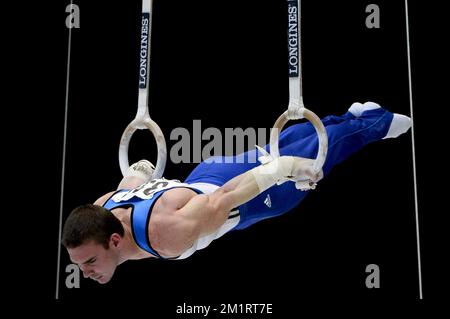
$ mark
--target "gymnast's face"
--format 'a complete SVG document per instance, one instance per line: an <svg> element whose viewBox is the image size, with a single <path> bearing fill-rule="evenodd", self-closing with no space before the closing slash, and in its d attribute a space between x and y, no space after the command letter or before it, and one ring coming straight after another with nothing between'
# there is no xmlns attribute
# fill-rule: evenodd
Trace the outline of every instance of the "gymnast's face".
<svg viewBox="0 0 450 319"><path fill-rule="evenodd" d="M119 262L119 253L116 242L112 238L109 243L109 248L105 250L104 246L93 241L90 241L76 248L68 248L68 252L73 263L77 264L82 271L85 278L90 278L102 284L107 283L112 277ZM119 234L113 234L112 236Z"/></svg>

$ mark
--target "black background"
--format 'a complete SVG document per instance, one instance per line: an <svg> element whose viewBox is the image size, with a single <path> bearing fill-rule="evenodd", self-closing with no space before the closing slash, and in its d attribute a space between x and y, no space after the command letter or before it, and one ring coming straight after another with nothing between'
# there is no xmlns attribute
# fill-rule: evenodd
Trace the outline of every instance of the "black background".
<svg viewBox="0 0 450 319"><path fill-rule="evenodd" d="M149 304L169 318L174 313L176 304L273 303L276 314L289 313L297 308L299 300L310 299L419 299L411 136L409 132L399 138L371 144L334 169L296 209L280 217L259 223L244 231L228 234L186 260L174 262L146 260L128 262L120 266L111 282L102 286L82 278L80 289L66 289L64 267L70 262L66 251L62 251L59 299L65 301L115 296L145 298ZM150 113L166 135L169 151L172 144L168 135L175 127L191 128L193 119L201 119L203 127L269 127L286 108L288 100L286 33L286 4L283 0L265 3L229 1L203 2L155 1L153 18ZM118 145L123 129L135 116L137 101L137 78L141 3L77 1L81 11L81 28L72 30L69 102L63 204L64 219L73 208L82 203L90 202L115 188L121 178L117 157ZM304 1L302 19L303 74L305 105L321 116L344 113L353 102L376 101L391 111L410 115L404 2L378 1L381 11L381 29L367 29L365 23L367 2ZM45 68L35 75L40 85L35 97L41 102L34 112L57 118L37 132L53 143L45 144L36 157L36 161L51 166L52 172L42 172L47 186L48 205L41 220L46 228L39 239L45 244L37 263L45 266L37 283L41 297L55 298L59 208L60 204L67 52L66 2L48 8L52 20L31 32L31 36L47 35L36 48L36 59ZM132 140L130 158L136 160L145 157L153 160L155 146L148 132L138 132ZM381 288L369 290L365 285L365 266L376 263L381 269ZM196 164L175 164L168 162L165 174L167 178L184 179ZM414 108L416 137L425 130L424 110ZM413 75L423 71L415 63L423 53L412 38ZM427 176L419 174L419 185L427 185ZM414 36L416 20L412 14L410 31ZM426 198L426 187L420 188L419 201ZM417 140L417 149L425 149L426 145ZM426 81L419 77L414 86ZM421 103L419 92L414 103ZM421 266L427 271L427 261Z"/></svg>

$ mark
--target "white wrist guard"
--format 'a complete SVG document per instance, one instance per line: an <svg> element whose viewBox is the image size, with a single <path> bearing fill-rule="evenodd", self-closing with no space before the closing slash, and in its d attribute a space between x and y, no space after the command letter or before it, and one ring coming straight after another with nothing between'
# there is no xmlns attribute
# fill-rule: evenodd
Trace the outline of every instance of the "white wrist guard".
<svg viewBox="0 0 450 319"><path fill-rule="evenodd" d="M146 181L146 182L150 180L152 177L155 168L153 164L150 162L146 160L140 160L129 167L124 176L124 178L127 177L132 176L140 178Z"/></svg>
<svg viewBox="0 0 450 319"><path fill-rule="evenodd" d="M292 172L294 164L294 158L290 156L282 156L275 159L267 163L261 165L251 170L252 173L257 183L260 193L266 190L275 184L281 181L286 179L286 177L292 177Z"/></svg>

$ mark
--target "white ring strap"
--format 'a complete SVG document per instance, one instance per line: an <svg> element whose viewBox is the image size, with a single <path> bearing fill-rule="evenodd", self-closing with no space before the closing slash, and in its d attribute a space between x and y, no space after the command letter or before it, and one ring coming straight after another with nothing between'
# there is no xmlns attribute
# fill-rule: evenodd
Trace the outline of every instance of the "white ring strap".
<svg viewBox="0 0 450 319"><path fill-rule="evenodd" d="M119 148L119 164L123 176L129 168L129 161L128 156L129 144L132 136L137 129L146 129L150 130L156 140L158 153L156 165L152 178L162 178L167 160L167 149L164 136L159 126L150 118L148 108L149 86L150 60L151 36L151 13L153 0L143 0L142 5L142 15L141 38L140 56L139 79L139 85L138 108L136 117L126 128L122 135Z"/></svg>
<svg viewBox="0 0 450 319"><path fill-rule="evenodd" d="M270 141L270 157L275 158L280 156L278 143L279 139L279 134L285 125L290 120L306 118L313 124L319 139L319 146L317 155L313 167L317 174L321 171L326 159L328 148L328 138L326 130L320 118L314 113L304 107L302 87L301 44L301 0L288 0L288 42L289 64L289 93L290 95L288 109L277 119L271 132ZM305 180L303 184L303 189L314 189L316 184L309 180Z"/></svg>

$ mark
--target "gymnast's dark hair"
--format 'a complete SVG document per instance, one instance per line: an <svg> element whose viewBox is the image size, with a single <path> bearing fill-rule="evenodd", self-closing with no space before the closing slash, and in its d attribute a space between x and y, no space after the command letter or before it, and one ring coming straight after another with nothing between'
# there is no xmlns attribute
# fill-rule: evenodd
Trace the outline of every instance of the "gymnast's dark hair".
<svg viewBox="0 0 450 319"><path fill-rule="evenodd" d="M124 235L124 229L120 221L109 211L102 206L87 204L75 208L70 214L65 223L62 235L62 244L67 248L75 248L92 240L99 244L103 245L105 249L109 249L109 241L110 237L113 233L117 233L123 237Z"/></svg>

